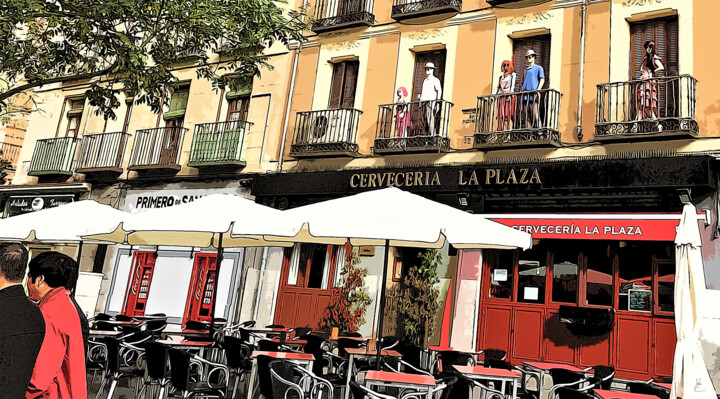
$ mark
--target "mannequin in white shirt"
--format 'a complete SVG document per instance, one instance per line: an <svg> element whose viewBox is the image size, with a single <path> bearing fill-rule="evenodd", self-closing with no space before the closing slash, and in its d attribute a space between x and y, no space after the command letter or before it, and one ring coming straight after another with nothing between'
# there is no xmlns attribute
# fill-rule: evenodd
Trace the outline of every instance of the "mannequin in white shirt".
<svg viewBox="0 0 720 399"><path fill-rule="evenodd" d="M434 135L436 114L440 106L439 102L436 100L442 100L442 89L440 80L434 75L435 65L431 62L427 62L425 65L425 78L422 85L422 89L419 100L423 102L422 106L424 109L425 135Z"/></svg>

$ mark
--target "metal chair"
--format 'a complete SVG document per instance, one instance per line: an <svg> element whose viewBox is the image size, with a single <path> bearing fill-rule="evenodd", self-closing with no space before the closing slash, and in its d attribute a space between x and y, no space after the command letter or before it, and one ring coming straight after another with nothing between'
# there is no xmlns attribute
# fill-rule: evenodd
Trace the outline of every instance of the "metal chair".
<svg viewBox="0 0 720 399"><path fill-rule="evenodd" d="M290 363L276 360L269 363L269 370L272 387L272 399L288 399L293 398L302 399L306 397L306 396L301 386L292 381L294 366Z"/></svg>
<svg viewBox="0 0 720 399"><path fill-rule="evenodd" d="M668 391L659 387L654 386L648 383L640 382L630 382L626 384L628 392L634 393L652 395L656 396L662 399L669 399L670 396Z"/></svg>
<svg viewBox="0 0 720 399"><path fill-rule="evenodd" d="M547 398L554 399L556 391L561 388L572 388L577 391L585 392L593 386L588 386L583 389L582 384L587 383L588 379L583 373L559 368L554 368L549 370L554 385L550 389Z"/></svg>
<svg viewBox="0 0 720 399"><path fill-rule="evenodd" d="M294 364L293 363L294 371L301 376L299 383L300 386L309 386L309 398L334 398L334 388L336 384L309 371ZM344 383L340 386L344 387Z"/></svg>
<svg viewBox="0 0 720 399"><path fill-rule="evenodd" d="M107 370L108 354L108 349L106 344L102 342L98 342L90 339L87 343L86 360L86 372L92 371L93 375L90 381L88 388L92 389L95 383L95 377L98 371L102 372L100 382L104 379Z"/></svg>
<svg viewBox="0 0 720 399"><path fill-rule="evenodd" d="M185 399L197 396L208 397L223 398L227 397L228 383L230 372L226 365L208 361L198 356L182 350L171 348L169 351L171 384L176 389L175 394L179 394L179 397Z"/></svg>
<svg viewBox="0 0 720 399"><path fill-rule="evenodd" d="M589 378L589 380L593 387L599 388L605 390L610 390L614 377L615 373L615 369L613 367L601 365L593 366L593 376Z"/></svg>
<svg viewBox="0 0 720 399"><path fill-rule="evenodd" d="M144 374L143 361L144 363L144 348L135 345L140 344L150 339L150 335L143 333L134 333L127 336L119 338L108 338L106 342L107 352L108 357L107 366L102 382L96 395L96 399L101 397L106 385L110 383L106 398L111 399L119 381L124 378L136 379L135 396L137 396L139 389L138 381Z"/></svg>
<svg viewBox="0 0 720 399"><path fill-rule="evenodd" d="M445 399L449 399L455 385L459 379L457 376L450 376L443 379L432 391L432 395L434 398ZM424 392L410 392L401 396L401 399L423 399L427 394Z"/></svg>
<svg viewBox="0 0 720 399"><path fill-rule="evenodd" d="M131 321L135 320L133 317L121 314L118 314L113 318L117 321Z"/></svg>
<svg viewBox="0 0 720 399"><path fill-rule="evenodd" d="M473 398L473 389L480 389L481 393L480 397L488 399L505 399L505 395L500 391L490 388L483 384L477 381L467 377L456 371L456 375L458 379L453 390L453 399L469 399Z"/></svg>
<svg viewBox="0 0 720 399"><path fill-rule="evenodd" d="M499 349L489 348L491 349L485 349L479 352L483 355L483 365L488 366L489 362L497 360L504 361L507 354L505 350Z"/></svg>
<svg viewBox="0 0 720 399"><path fill-rule="evenodd" d="M138 326L139 331L144 331L149 333L154 336L159 336L167 326L167 319L151 319L143 322Z"/></svg>
<svg viewBox="0 0 720 399"><path fill-rule="evenodd" d="M143 393L147 390L151 393L151 398L164 398L168 396L166 390L170 380L168 370L168 347L157 342L150 341L145 343L145 355L147 375L143 382L142 386L137 397L142 397Z"/></svg>
<svg viewBox="0 0 720 399"><path fill-rule="evenodd" d="M438 357L432 368L434 375L444 377L453 374L453 365L475 366L476 364L475 360L471 354L457 351L438 351Z"/></svg>
<svg viewBox="0 0 720 399"><path fill-rule="evenodd" d="M350 390L353 396L353 399L397 399L392 396L383 394L376 392L357 383L351 380L350 383Z"/></svg>
<svg viewBox="0 0 720 399"><path fill-rule="evenodd" d="M244 374L251 372L252 368L252 361L249 359L252 351L250 347L245 344L241 339L233 336L226 336L222 345L224 349L226 358L227 365L231 373L231 377L234 377L232 396L234 398L240 381L241 381Z"/></svg>

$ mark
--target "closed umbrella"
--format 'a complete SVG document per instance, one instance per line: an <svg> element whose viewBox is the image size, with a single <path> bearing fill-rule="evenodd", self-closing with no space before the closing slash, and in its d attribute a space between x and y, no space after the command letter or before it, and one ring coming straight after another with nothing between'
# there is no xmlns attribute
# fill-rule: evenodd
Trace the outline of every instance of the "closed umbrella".
<svg viewBox="0 0 720 399"><path fill-rule="evenodd" d="M285 235L265 236L268 241L315 243L341 245L349 241L353 245L384 245L384 262L379 307L381 313L384 309L387 270L390 246L426 248L440 248L447 242L460 249L496 248L501 249L521 248L526 249L532 246L531 235L486 219L480 215L473 215L402 190L391 187L299 207L286 212L289 219L297 221L289 226L304 223L299 231L288 231ZM378 317L377 336L382 336L383 318L382 314ZM241 232L233 228L233 236L242 236Z"/></svg>
<svg viewBox="0 0 720 399"><path fill-rule="evenodd" d="M672 398L682 397L684 399L715 399L716 395L699 346L699 312L697 300L704 288L703 262L700 248L701 242L696 207L687 203L684 207L675 242L676 246L676 272L674 293L675 324L677 340L674 356L673 367L673 380L671 394Z"/></svg>

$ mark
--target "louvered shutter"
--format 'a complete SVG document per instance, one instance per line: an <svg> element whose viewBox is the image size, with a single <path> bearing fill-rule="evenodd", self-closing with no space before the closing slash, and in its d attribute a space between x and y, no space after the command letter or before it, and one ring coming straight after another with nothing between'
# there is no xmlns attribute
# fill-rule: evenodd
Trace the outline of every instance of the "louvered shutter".
<svg viewBox="0 0 720 399"><path fill-rule="evenodd" d="M631 65L631 75L635 79L639 79L641 75L640 69L645 55L644 43L649 40L655 41L656 45L656 53L665 67L665 71L659 72L658 76L676 76L679 72L678 41L678 19L675 17L650 20L631 24L631 52L632 56Z"/></svg>
<svg viewBox="0 0 720 399"><path fill-rule="evenodd" d="M551 51L550 40L550 35L538 36L513 40L513 47L514 51L513 58L513 64L518 76L515 87L515 91L521 91L523 82L523 72L527 65L525 58L526 52L531 49L537 53L535 63L543 68L545 77L545 81L542 89L546 89L550 87L549 83L550 69L550 55Z"/></svg>
<svg viewBox="0 0 720 399"><path fill-rule="evenodd" d="M345 63L345 72L343 88L342 102L341 107L344 108L354 108L355 95L356 91L357 80L359 65L359 61L350 61Z"/></svg>
<svg viewBox="0 0 720 399"><path fill-rule="evenodd" d="M342 101L343 97L342 90L343 92L345 69L346 65L344 62L333 64L333 73L331 85L330 98L329 109L336 109L340 108Z"/></svg>
<svg viewBox="0 0 720 399"><path fill-rule="evenodd" d="M441 87L444 87L444 74L446 58L446 50L437 50L439 51L424 52L416 53L416 61L414 71L414 75L411 101L417 101L422 90L422 85L425 77L424 70L425 64L428 62L432 62L435 66L435 76L441 81Z"/></svg>

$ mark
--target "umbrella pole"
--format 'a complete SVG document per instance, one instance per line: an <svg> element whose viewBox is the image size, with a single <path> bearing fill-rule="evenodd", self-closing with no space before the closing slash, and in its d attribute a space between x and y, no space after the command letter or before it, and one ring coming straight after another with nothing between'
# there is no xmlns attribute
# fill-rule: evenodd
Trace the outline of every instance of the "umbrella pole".
<svg viewBox="0 0 720 399"><path fill-rule="evenodd" d="M215 282L213 291L213 295L211 307L211 312L210 335L211 340L214 334L214 327L215 313L217 294L219 279L220 269L223 256L223 233L220 233L217 248L216 273Z"/></svg>
<svg viewBox="0 0 720 399"><path fill-rule="evenodd" d="M380 371L381 365L381 349L379 340L381 339L383 331L383 325L385 301L386 283L388 269L389 247L389 240L385 240L384 252L383 273L381 279L380 301L379 306L379 313L376 337L376 349L377 353L376 358L376 369Z"/></svg>
<svg viewBox="0 0 720 399"><path fill-rule="evenodd" d="M77 285L77 282L79 278L79 274L81 258L82 254L84 241L80 239L78 246L78 248L76 258L77 268L75 281L73 281L73 285L71 288L71 297L74 298Z"/></svg>

